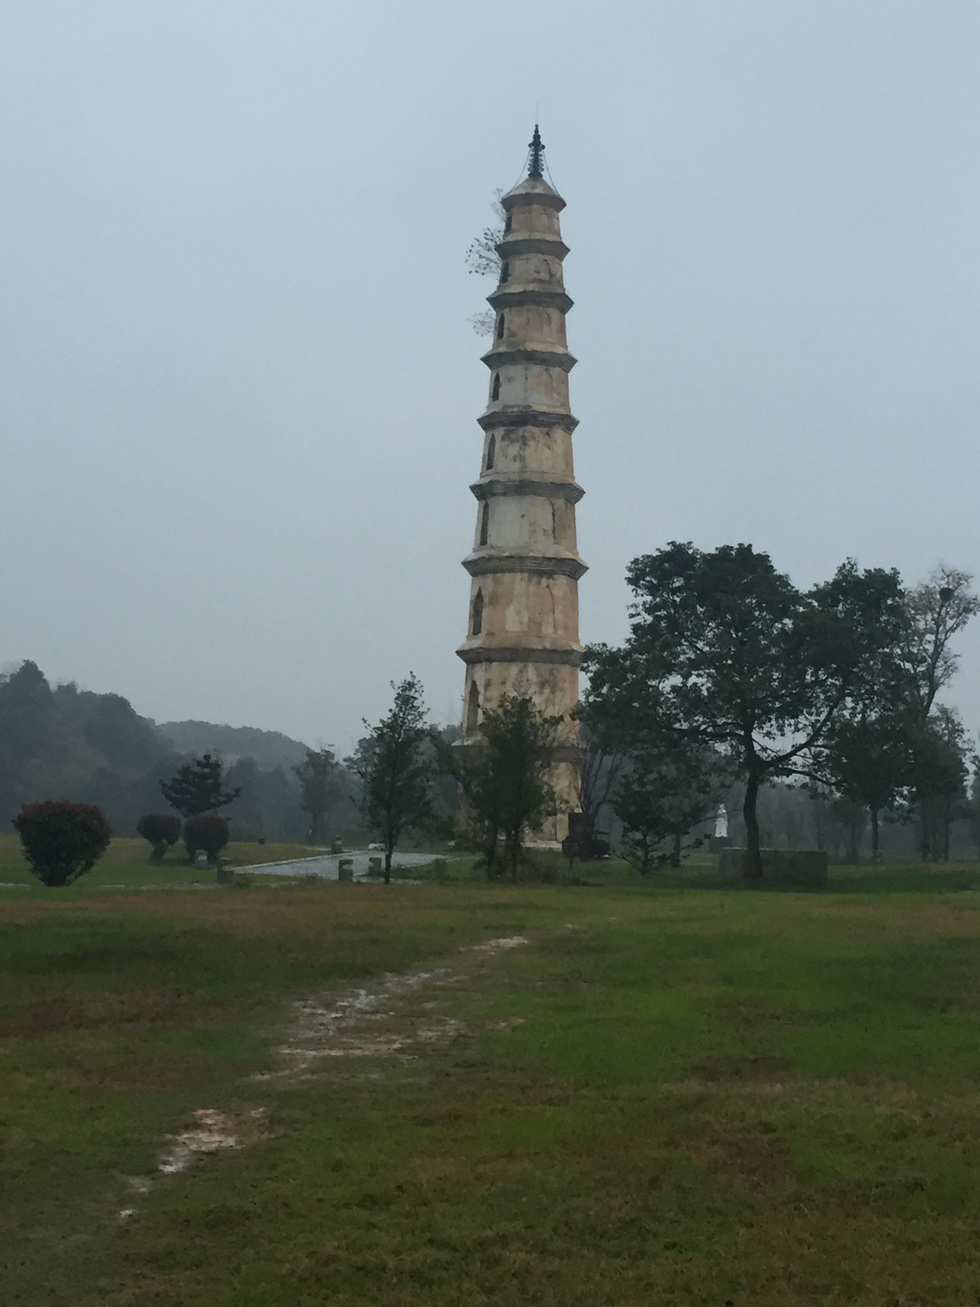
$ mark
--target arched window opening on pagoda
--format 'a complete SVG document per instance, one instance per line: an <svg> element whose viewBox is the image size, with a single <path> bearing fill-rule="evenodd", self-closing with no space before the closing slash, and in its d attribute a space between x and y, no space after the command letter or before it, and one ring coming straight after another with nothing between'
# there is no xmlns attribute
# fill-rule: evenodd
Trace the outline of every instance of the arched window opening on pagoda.
<svg viewBox="0 0 980 1307"><path fill-rule="evenodd" d="M482 633L482 628L484 601L482 589L478 589L473 602L472 611L471 634L476 635Z"/></svg>
<svg viewBox="0 0 980 1307"><path fill-rule="evenodd" d="M501 264L500 283L502 284L507 282L509 278L509 262L505 261Z"/></svg>
<svg viewBox="0 0 980 1307"><path fill-rule="evenodd" d="M488 441L486 454L485 469L488 471L493 469L495 460L495 435L491 434Z"/></svg>
<svg viewBox="0 0 980 1307"><path fill-rule="evenodd" d="M484 502L481 508L480 517L479 542L480 546L486 546L488 542L489 520L489 504Z"/></svg>
<svg viewBox="0 0 980 1307"><path fill-rule="evenodd" d="M500 396L500 375L498 372L494 377L491 394L491 399L494 401L498 400Z"/></svg>
<svg viewBox="0 0 980 1307"><path fill-rule="evenodd" d="M505 316L502 312L498 318L496 338L499 340L503 338L505 327Z"/></svg>
<svg viewBox="0 0 980 1307"><path fill-rule="evenodd" d="M475 682L470 688L467 704L467 732L472 733L476 731L478 727L479 711L479 694Z"/></svg>

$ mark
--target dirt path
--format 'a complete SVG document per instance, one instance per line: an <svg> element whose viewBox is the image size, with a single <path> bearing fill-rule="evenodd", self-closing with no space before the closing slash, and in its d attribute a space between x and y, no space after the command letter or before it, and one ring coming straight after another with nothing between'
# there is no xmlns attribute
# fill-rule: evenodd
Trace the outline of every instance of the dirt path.
<svg viewBox="0 0 980 1307"><path fill-rule="evenodd" d="M440 966L401 973L387 973L370 986L314 993L292 1004L284 1043L274 1048L275 1066L248 1076L249 1083L284 1086L321 1074L324 1060L339 1058L395 1058L406 1061L423 1057L427 1049L443 1046L467 1030L458 1018L434 1012L446 990L492 972L494 958L502 952L528 945L528 938L519 935L498 938L464 948ZM235 1115L210 1106L196 1109L186 1127L164 1141L154 1174L127 1177L128 1205L118 1210L119 1221L127 1221L139 1213L138 1201L163 1180L179 1175L199 1159L225 1150L242 1148L263 1138L267 1107L257 1107ZM519 1017L497 1027L518 1025Z"/></svg>

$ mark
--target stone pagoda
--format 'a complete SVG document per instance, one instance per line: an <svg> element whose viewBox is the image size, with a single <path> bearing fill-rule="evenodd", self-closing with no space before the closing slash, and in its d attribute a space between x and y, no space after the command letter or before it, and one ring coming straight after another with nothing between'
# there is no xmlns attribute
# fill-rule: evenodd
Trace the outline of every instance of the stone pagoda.
<svg viewBox="0 0 980 1307"><path fill-rule="evenodd" d="M499 201L507 217L499 246L501 280L487 300L495 312L494 345L482 358L490 373L487 409L479 419L484 435L481 475L471 488L478 503L474 548L462 563L472 578L467 638L457 652L466 665L462 746L479 745L483 713L508 694L529 695L542 713L564 717L561 740L552 757L550 782L558 797L557 811L537 834L541 841L560 841L568 831L568 813L580 808L580 755L578 725L570 716L578 701L579 668L583 651L578 634L578 581L587 569L576 549L575 505L584 493L574 480L572 434L577 424L569 409L568 376L576 361L566 348L566 314L573 304L563 287L563 261L568 249L560 237L559 214L566 203L543 177L543 148L537 125L530 147L528 175Z"/></svg>

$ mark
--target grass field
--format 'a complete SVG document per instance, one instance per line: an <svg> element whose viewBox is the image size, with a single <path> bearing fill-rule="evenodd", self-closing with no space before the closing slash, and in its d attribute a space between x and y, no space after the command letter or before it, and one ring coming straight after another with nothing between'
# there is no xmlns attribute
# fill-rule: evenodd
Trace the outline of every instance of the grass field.
<svg viewBox="0 0 980 1307"><path fill-rule="evenodd" d="M70 891L0 890L0 1302L35 1307L232 1307L516 1304L917 1305L980 1303L980 867L834 869L831 891L805 894L721 891L704 864L666 884L610 868L608 884L570 886L374 885L154 891L123 849ZM22 883L9 846L0 843L0 881Z"/></svg>

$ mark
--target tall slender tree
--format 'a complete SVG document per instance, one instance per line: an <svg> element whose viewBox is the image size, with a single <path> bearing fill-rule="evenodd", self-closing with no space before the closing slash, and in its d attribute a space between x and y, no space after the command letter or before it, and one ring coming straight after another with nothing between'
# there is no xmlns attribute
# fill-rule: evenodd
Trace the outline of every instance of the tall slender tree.
<svg viewBox="0 0 980 1307"><path fill-rule="evenodd" d="M398 684L391 683L395 693L392 708L374 727L369 726L368 734L345 764L361 781L363 814L371 830L379 835L384 844L384 881L390 884L393 852L406 829L426 829L433 821L432 787L436 771L432 741L433 731L428 722L421 683L411 674Z"/></svg>
<svg viewBox="0 0 980 1307"><path fill-rule="evenodd" d="M971 759L964 728L957 712L940 704L914 736L912 751L913 786L919 823L919 852L924 861L949 860L950 832L953 821L958 817L968 815L966 783Z"/></svg>
<svg viewBox="0 0 980 1307"><path fill-rule="evenodd" d="M914 798L919 824L919 848L924 860L936 859L948 852L948 825L940 815L951 811L952 791L959 791L952 774L960 775L964 758L948 719L936 714L937 696L951 682L960 660L952 648L952 640L980 610L980 599L971 589L972 575L945 565L939 565L925 582L911 590L905 599L908 623L902 652L909 682L909 704L914 742Z"/></svg>
<svg viewBox="0 0 980 1307"><path fill-rule="evenodd" d="M324 836L323 828L326 815L332 804L341 795L341 780L343 773L341 766L332 750L322 747L316 750L307 748L304 760L292 768L300 784L302 809L310 815L309 841L312 845L320 842Z"/></svg>
<svg viewBox="0 0 980 1307"><path fill-rule="evenodd" d="M457 764L457 775L471 813L482 835L488 875L493 876L503 867L516 880L527 834L535 829L554 808L555 796L546 776L562 717L542 714L529 696L507 695L496 707L486 710L482 724L483 743L470 758Z"/></svg>

